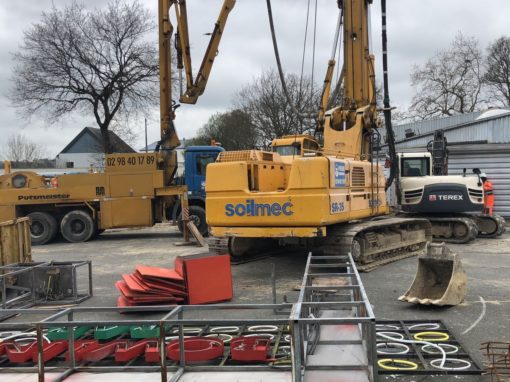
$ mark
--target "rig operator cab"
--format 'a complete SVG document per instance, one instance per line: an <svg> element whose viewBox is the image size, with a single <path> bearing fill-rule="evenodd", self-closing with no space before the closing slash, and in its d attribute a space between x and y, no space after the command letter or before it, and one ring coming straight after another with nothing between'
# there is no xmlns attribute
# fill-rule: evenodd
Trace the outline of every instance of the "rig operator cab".
<svg viewBox="0 0 510 382"><path fill-rule="evenodd" d="M273 140L271 144L272 151L279 154L283 161L290 163L293 157L300 156L316 156L320 151L320 145L311 135L288 135Z"/></svg>

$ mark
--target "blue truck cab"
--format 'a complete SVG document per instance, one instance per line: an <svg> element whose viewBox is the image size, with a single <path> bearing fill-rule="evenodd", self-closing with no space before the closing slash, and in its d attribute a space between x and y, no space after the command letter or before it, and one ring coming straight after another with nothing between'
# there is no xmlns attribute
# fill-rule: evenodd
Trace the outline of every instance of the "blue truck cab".
<svg viewBox="0 0 510 382"><path fill-rule="evenodd" d="M202 235L207 235L208 230L205 213L205 200L206 196L205 189L206 169L208 164L215 162L220 152L224 151L223 147L213 146L188 146L184 152L184 172L181 176L176 178L176 184L185 184L188 189L189 215L190 219L198 228ZM179 202L173 209L172 214L172 220L177 221L179 229L182 231L182 226L180 217L181 213L181 206Z"/></svg>

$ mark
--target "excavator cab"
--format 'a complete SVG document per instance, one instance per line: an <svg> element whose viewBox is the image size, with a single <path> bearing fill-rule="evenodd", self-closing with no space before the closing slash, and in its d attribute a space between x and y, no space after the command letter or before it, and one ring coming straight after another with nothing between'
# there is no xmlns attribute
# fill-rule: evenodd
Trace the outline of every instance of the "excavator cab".
<svg viewBox="0 0 510 382"><path fill-rule="evenodd" d="M464 176L460 175L449 175L437 176L432 173L433 162L431 153L421 152L423 153L398 153L400 178L402 196L401 201L401 207L403 211L411 213L428 214L479 212L483 210L483 189L477 176L471 175Z"/></svg>
<svg viewBox="0 0 510 382"><path fill-rule="evenodd" d="M278 153L284 163L290 163L294 157L309 156L316 156L320 151L319 143L310 135L288 135L273 140L271 144L272 151Z"/></svg>

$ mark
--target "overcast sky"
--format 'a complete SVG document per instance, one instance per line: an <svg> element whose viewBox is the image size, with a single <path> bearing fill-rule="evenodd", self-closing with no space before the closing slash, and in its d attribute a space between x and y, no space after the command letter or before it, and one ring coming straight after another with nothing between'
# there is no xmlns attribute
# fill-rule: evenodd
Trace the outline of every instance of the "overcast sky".
<svg viewBox="0 0 510 382"><path fill-rule="evenodd" d="M510 11L510 0L492 0L484 2L477 0L388 0L390 92L392 104L405 107L414 93L409 83L409 74L413 64L422 64L439 50L447 48L458 31L477 38L483 47L496 38L510 33L508 18ZM263 72L276 67L267 18L266 2L262 0L238 0L229 18L207 89L196 105L181 107L178 111L176 122L180 138L191 138L213 113L224 111L231 107L236 92ZM85 126L95 126L93 117L77 115L58 124L49 126L39 121L36 115L29 123L16 117L16 111L5 96L11 86L10 79L13 65L12 56L22 41L23 31L40 20L41 12L51 7L52 0L21 1L0 0L0 153L5 145L10 134L19 132L44 145L49 156L55 156ZM307 5L308 0L273 0L273 13L284 71L300 73ZM221 4L221 0L189 0L187 4L193 57L196 71L208 40L203 34L211 31ZM331 49L337 14L336 0L319 0L315 64L315 77L317 84L322 82ZM372 39L378 73L381 73L380 44L380 6L378 0L374 0L372 11ZM149 121L149 141L155 141L159 136L158 115L155 111L153 119ZM311 45L308 45L305 74L311 75ZM156 20L157 0L142 0L153 13ZM139 138L135 146L136 150L143 146L143 123L137 129ZM105 0L86 0L87 7L101 7ZM64 7L70 0L53 0L56 7ZM379 74L378 81L383 80Z"/></svg>

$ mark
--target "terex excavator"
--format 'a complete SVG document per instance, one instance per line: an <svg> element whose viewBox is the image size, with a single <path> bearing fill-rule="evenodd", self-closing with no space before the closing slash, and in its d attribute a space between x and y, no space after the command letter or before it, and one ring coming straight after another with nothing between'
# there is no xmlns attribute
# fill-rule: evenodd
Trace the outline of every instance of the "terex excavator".
<svg viewBox="0 0 510 382"><path fill-rule="evenodd" d="M428 145L428 152L399 154L400 184L401 199L400 208L410 216L427 218L432 223L432 232L434 239L451 243L466 243L478 237L493 237L501 235L505 229L505 221L501 216L494 214L490 216L482 213L484 206L484 191L479 169L473 169L473 175L448 175L448 156L447 141L442 130L438 130Z"/></svg>
<svg viewBox="0 0 510 382"><path fill-rule="evenodd" d="M221 153L215 163L209 165L206 177L207 209L207 220L215 237L229 237L228 249L232 255L241 255L253 248L261 249L262 245L273 239L281 244L290 243L321 247L325 254L352 253L361 270L370 270L375 266L420 253L431 239L430 223L426 219L406 218L384 218L390 212L386 200L384 172L382 166L376 163L372 145L374 135L381 124L377 113L375 91L374 56L370 54L368 14L372 0L345 0L336 2L343 15L342 29L344 42L343 103L325 112L335 60L333 56L329 62L317 131L323 135L323 145L309 135L285 137L273 140L272 151L247 150Z"/></svg>

